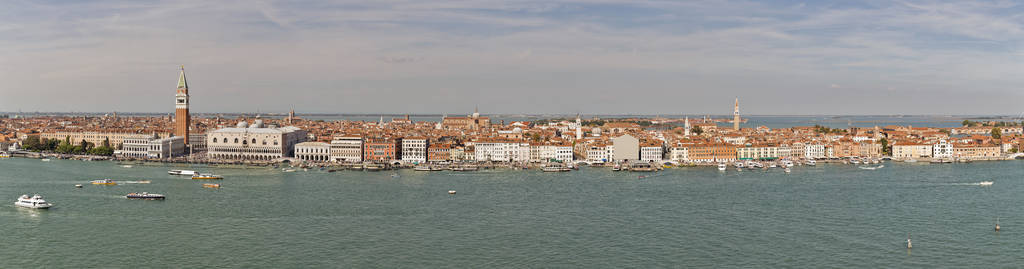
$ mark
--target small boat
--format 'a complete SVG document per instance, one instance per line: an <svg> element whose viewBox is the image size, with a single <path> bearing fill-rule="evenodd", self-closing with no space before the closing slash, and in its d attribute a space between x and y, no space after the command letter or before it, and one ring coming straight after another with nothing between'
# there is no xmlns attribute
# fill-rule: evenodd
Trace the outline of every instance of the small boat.
<svg viewBox="0 0 1024 269"><path fill-rule="evenodd" d="M120 167L125 168L133 168L133 166L131 165L123 165Z"/></svg>
<svg viewBox="0 0 1024 269"><path fill-rule="evenodd" d="M202 186L205 188L220 188L221 186L221 184L211 183L204 183Z"/></svg>
<svg viewBox="0 0 1024 269"><path fill-rule="evenodd" d="M613 166L612 171L621 171L622 169L621 165L617 163Z"/></svg>
<svg viewBox="0 0 1024 269"><path fill-rule="evenodd" d="M50 162L51 160L47 158L43 158L45 159L41 159L41 161L46 162Z"/></svg>
<svg viewBox="0 0 1024 269"><path fill-rule="evenodd" d="M456 194L456 191L454 190L450 190L449 189L448 194L452 195Z"/></svg>
<svg viewBox="0 0 1024 269"><path fill-rule="evenodd" d="M0 154L0 158L9 158L12 156L9 153L3 152L1 153Z"/></svg>
<svg viewBox="0 0 1024 269"><path fill-rule="evenodd" d="M281 170L283 171L281 172L296 172L296 169L286 168Z"/></svg>
<svg viewBox="0 0 1024 269"><path fill-rule="evenodd" d="M1000 232L999 218L997 217L994 230L998 232L999 230Z"/></svg>
<svg viewBox="0 0 1024 269"><path fill-rule="evenodd" d="M903 161L906 163L914 163L919 162L915 159L907 159Z"/></svg>
<svg viewBox="0 0 1024 269"><path fill-rule="evenodd" d="M791 173L791 168L787 167L786 167L784 171L786 172L784 173Z"/></svg>
<svg viewBox="0 0 1024 269"><path fill-rule="evenodd" d="M53 205L44 200L42 196L37 194L32 196L25 195L21 195L15 203L16 206L37 209L47 209Z"/></svg>
<svg viewBox="0 0 1024 269"><path fill-rule="evenodd" d="M979 182L978 185L983 186L990 186L994 184L994 182L992 181L982 181L984 182Z"/></svg>
<svg viewBox="0 0 1024 269"><path fill-rule="evenodd" d="M216 180L225 179L221 176L212 174L198 174L192 176L191 179L198 180Z"/></svg>
<svg viewBox="0 0 1024 269"><path fill-rule="evenodd" d="M795 166L793 162L788 160L784 160L783 162L782 160L782 166L787 168Z"/></svg>
<svg viewBox="0 0 1024 269"><path fill-rule="evenodd" d="M173 175L186 175L191 176L197 174L197 172L196 171L186 170L172 170L168 171L168 174Z"/></svg>
<svg viewBox="0 0 1024 269"><path fill-rule="evenodd" d="M104 179L100 180L95 180L91 181L91 184L96 185L117 185L117 183L111 179Z"/></svg>
<svg viewBox="0 0 1024 269"><path fill-rule="evenodd" d="M907 248L910 249L912 248L912 244L911 239L908 233L908 237L906 241L907 243Z"/></svg>
<svg viewBox="0 0 1024 269"><path fill-rule="evenodd" d="M330 173L336 172L338 170L332 169L328 169L327 172Z"/></svg>
<svg viewBox="0 0 1024 269"><path fill-rule="evenodd" d="M154 200L161 200L165 199L165 196L161 194L154 194L146 192L141 192L143 193L130 193L125 196L128 199L135 199Z"/></svg>
<svg viewBox="0 0 1024 269"><path fill-rule="evenodd" d="M445 170L445 168L441 166L430 166L430 171L441 171Z"/></svg>
<svg viewBox="0 0 1024 269"><path fill-rule="evenodd" d="M727 169L727 165L724 163L719 163L718 166L718 170L721 171L725 171Z"/></svg>
<svg viewBox="0 0 1024 269"><path fill-rule="evenodd" d="M740 169L738 168L744 168L747 166L744 163L740 162L736 162L733 164L736 168Z"/></svg>
<svg viewBox="0 0 1024 269"><path fill-rule="evenodd" d="M806 164L809 166L814 166L816 165L816 161L812 159L811 159L806 162Z"/></svg>
<svg viewBox="0 0 1024 269"><path fill-rule="evenodd" d="M426 165L422 165L414 167L414 171L431 171L431 167Z"/></svg>
<svg viewBox="0 0 1024 269"><path fill-rule="evenodd" d="M77 188L81 188L84 186L81 184L75 184L74 186Z"/></svg>

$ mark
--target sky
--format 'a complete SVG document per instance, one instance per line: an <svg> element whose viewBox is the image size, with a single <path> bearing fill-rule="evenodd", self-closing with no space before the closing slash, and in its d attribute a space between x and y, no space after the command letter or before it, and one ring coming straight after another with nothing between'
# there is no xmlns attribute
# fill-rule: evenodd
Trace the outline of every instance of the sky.
<svg viewBox="0 0 1024 269"><path fill-rule="evenodd" d="M468 114L478 105L482 114L731 114L734 98L740 98L741 113L763 115L878 114L1021 114L1024 107L1017 105L1024 97L1024 4L1008 1L675 1L641 0L499 1L488 0L384 1L66 1L2 0L0 15L0 111L119 112L172 112L179 65L186 67L193 112L284 112L293 107L298 113L441 113Z"/></svg>

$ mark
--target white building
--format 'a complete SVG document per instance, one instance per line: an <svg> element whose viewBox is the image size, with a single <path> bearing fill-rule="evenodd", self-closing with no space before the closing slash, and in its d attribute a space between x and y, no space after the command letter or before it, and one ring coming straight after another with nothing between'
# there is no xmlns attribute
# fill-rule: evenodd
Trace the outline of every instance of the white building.
<svg viewBox="0 0 1024 269"><path fill-rule="evenodd" d="M330 161L331 145L323 142L303 142L295 145L295 149L294 156L299 159L307 161L322 162Z"/></svg>
<svg viewBox="0 0 1024 269"><path fill-rule="evenodd" d="M115 151L114 156L132 158L154 158L156 159L178 157L186 154L185 149L184 137L173 137L161 139L151 135L133 135L124 138L120 150Z"/></svg>
<svg viewBox="0 0 1024 269"><path fill-rule="evenodd" d="M539 151L537 155L539 161L547 161L556 160L560 162L571 162L573 159L572 147L568 145L560 145L546 144L544 145L537 145L532 147L534 151Z"/></svg>
<svg viewBox="0 0 1024 269"><path fill-rule="evenodd" d="M355 163L362 162L363 156L363 140L361 136L353 135L341 136L333 138L330 144L330 157L331 161L340 162L351 162Z"/></svg>
<svg viewBox="0 0 1024 269"><path fill-rule="evenodd" d="M659 144L646 144L640 148L640 161L646 161L661 162L664 158L664 148Z"/></svg>
<svg viewBox="0 0 1024 269"><path fill-rule="evenodd" d="M586 161L589 163L603 163L611 161L610 155L611 157L610 151L608 147L604 145L593 145L595 146L590 146L586 148Z"/></svg>
<svg viewBox="0 0 1024 269"><path fill-rule="evenodd" d="M953 146L945 140L940 140L932 146L932 155L934 158L951 159L953 156Z"/></svg>
<svg viewBox="0 0 1024 269"><path fill-rule="evenodd" d="M427 160L427 153L428 143L426 138L422 137L407 137L402 140L401 158L403 162L410 163L425 163Z"/></svg>
<svg viewBox="0 0 1024 269"><path fill-rule="evenodd" d="M894 159L901 160L913 159L931 157L933 150L932 145L925 144L907 143L895 143L892 147L892 155Z"/></svg>
<svg viewBox="0 0 1024 269"><path fill-rule="evenodd" d="M808 159L821 159L826 158L826 152L824 144L806 144L804 147L804 157Z"/></svg>
<svg viewBox="0 0 1024 269"><path fill-rule="evenodd" d="M307 136L305 131L293 126L279 128L273 127L264 127L261 120L255 120L251 127L247 122L243 121L233 128L223 128L207 133L207 156L211 159L262 160L266 161L291 156L294 152L294 145L304 141Z"/></svg>
<svg viewBox="0 0 1024 269"><path fill-rule="evenodd" d="M673 147L670 151L670 155L669 159L674 162L680 163L684 163L689 162L688 149L687 147Z"/></svg>

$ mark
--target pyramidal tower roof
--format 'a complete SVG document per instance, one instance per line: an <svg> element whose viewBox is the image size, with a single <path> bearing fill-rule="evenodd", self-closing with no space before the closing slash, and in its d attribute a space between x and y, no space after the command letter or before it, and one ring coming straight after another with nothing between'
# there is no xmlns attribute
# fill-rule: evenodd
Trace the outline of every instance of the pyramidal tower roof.
<svg viewBox="0 0 1024 269"><path fill-rule="evenodd" d="M181 67L181 71L178 82L177 87L179 89L185 88L186 89L188 88L186 78L184 68L182 64Z"/></svg>

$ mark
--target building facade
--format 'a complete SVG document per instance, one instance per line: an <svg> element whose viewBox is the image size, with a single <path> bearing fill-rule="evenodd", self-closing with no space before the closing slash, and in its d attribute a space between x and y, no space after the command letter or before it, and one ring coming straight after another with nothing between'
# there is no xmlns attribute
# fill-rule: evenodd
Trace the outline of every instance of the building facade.
<svg viewBox="0 0 1024 269"><path fill-rule="evenodd" d="M191 125L189 111L189 100L188 87L183 66L182 65L175 96L176 101L175 104L175 125L174 132L175 136L179 136L185 138L190 138L189 131Z"/></svg>
<svg viewBox="0 0 1024 269"><path fill-rule="evenodd" d="M339 162L359 163L363 161L363 140L362 136L356 135L347 135L343 136L338 136L333 138L330 144L330 157L332 161Z"/></svg>
<svg viewBox="0 0 1024 269"><path fill-rule="evenodd" d="M331 160L330 156L331 150L331 144L320 142L303 142L295 145L294 153L294 157L305 161L320 162L326 162Z"/></svg>
<svg viewBox="0 0 1024 269"><path fill-rule="evenodd" d="M306 132L298 128L291 126L279 128L268 128L263 126L261 120L256 120L252 126L243 121L233 128L223 128L207 133L207 157L211 159L248 160L268 161L293 155L295 144L305 141L306 137Z"/></svg>

